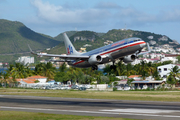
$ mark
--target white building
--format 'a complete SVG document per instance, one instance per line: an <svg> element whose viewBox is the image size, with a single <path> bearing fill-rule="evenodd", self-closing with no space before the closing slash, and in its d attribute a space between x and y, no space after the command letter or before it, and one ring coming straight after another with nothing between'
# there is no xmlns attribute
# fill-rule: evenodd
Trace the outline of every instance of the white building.
<svg viewBox="0 0 180 120"><path fill-rule="evenodd" d="M175 63L179 60L174 57L163 57L161 60L161 62L168 61L173 61L171 62Z"/></svg>
<svg viewBox="0 0 180 120"><path fill-rule="evenodd" d="M166 81L168 74L169 76L170 71L174 66L178 66L180 70L180 66L175 64L166 64L168 65L164 65L157 67L157 69L161 78L163 78L164 81Z"/></svg>
<svg viewBox="0 0 180 120"><path fill-rule="evenodd" d="M147 53L149 54L144 54L143 57L148 58L154 59L155 58L159 58L159 59L166 56L164 55L166 54L162 54L152 53Z"/></svg>
<svg viewBox="0 0 180 120"><path fill-rule="evenodd" d="M36 75L38 76L32 76L27 78L27 79L32 80L38 80L40 84L41 83L46 83L47 81L47 77Z"/></svg>
<svg viewBox="0 0 180 120"><path fill-rule="evenodd" d="M34 57L28 56L22 56L18 58L19 59L15 61L17 62L25 64L23 65L34 63Z"/></svg>

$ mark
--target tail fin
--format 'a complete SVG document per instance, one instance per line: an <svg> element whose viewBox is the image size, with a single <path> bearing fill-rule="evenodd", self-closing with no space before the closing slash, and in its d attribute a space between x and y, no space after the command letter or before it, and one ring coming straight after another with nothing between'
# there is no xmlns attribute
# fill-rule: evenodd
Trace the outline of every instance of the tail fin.
<svg viewBox="0 0 180 120"><path fill-rule="evenodd" d="M81 53L77 52L73 45L66 34L67 33L63 33L65 46L66 50L66 54L69 55L77 55Z"/></svg>

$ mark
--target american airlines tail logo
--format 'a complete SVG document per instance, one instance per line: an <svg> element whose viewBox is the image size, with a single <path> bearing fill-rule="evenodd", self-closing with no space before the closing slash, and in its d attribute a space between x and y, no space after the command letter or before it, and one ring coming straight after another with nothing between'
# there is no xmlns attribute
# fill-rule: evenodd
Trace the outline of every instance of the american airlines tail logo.
<svg viewBox="0 0 180 120"><path fill-rule="evenodd" d="M72 54L73 52L72 46L69 45L68 49L67 47L68 54Z"/></svg>

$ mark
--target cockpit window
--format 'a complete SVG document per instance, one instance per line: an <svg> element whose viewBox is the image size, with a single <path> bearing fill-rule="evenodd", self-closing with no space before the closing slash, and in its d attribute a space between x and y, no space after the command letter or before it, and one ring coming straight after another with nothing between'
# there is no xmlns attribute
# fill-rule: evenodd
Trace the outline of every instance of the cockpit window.
<svg viewBox="0 0 180 120"><path fill-rule="evenodd" d="M138 39L134 40L134 42L139 41L141 41L141 39Z"/></svg>

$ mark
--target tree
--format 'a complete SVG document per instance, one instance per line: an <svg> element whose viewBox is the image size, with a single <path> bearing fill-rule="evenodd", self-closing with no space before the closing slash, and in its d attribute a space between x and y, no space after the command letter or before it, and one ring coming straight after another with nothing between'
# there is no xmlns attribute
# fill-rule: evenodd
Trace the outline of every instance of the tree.
<svg viewBox="0 0 180 120"><path fill-rule="evenodd" d="M180 56L175 57L178 59L178 63L180 63Z"/></svg>
<svg viewBox="0 0 180 120"><path fill-rule="evenodd" d="M176 81L172 74L170 72L170 74L167 78L167 83L171 85L171 87L176 84Z"/></svg>
<svg viewBox="0 0 180 120"><path fill-rule="evenodd" d="M48 81L50 79L54 79L54 76L56 72L56 68L52 66L54 65L50 62L46 63L48 64L43 63L37 64L35 67L35 71L34 69L35 73L35 74L44 76L48 77Z"/></svg>
<svg viewBox="0 0 180 120"><path fill-rule="evenodd" d="M69 75L64 72L60 72L60 71L56 73L54 77L54 79L56 82L60 82L67 83L67 82L70 78Z"/></svg>
<svg viewBox="0 0 180 120"><path fill-rule="evenodd" d="M67 67L65 66L67 66L65 62L59 67L59 69L61 72L65 72L67 69Z"/></svg>
<svg viewBox="0 0 180 120"><path fill-rule="evenodd" d="M169 84L174 85L178 83L178 79L176 78L178 78L178 74L180 70L178 66L175 66L170 70L170 74L168 78L168 83L171 83Z"/></svg>
<svg viewBox="0 0 180 120"><path fill-rule="evenodd" d="M131 83L132 82L134 81L134 79L128 79L127 83L130 87Z"/></svg>
<svg viewBox="0 0 180 120"><path fill-rule="evenodd" d="M6 85L12 82L10 78L10 74L8 73L3 73L2 76L2 81L1 81L4 85L6 87L8 86Z"/></svg>
<svg viewBox="0 0 180 120"><path fill-rule="evenodd" d="M15 63L15 65L10 65L9 69L7 70L7 74L8 72L13 79L14 80L16 80L16 78L25 78L33 75L33 70L31 70L28 66L24 66L24 65L19 63Z"/></svg>
<svg viewBox="0 0 180 120"><path fill-rule="evenodd" d="M100 75L101 83L106 84L110 83L109 82L109 78L106 76L101 76Z"/></svg>
<svg viewBox="0 0 180 120"><path fill-rule="evenodd" d="M117 67L116 68L118 69L116 69L118 73L119 76L121 76L125 74L125 72L126 66L122 63L124 62L120 61L117 63Z"/></svg>
<svg viewBox="0 0 180 120"><path fill-rule="evenodd" d="M145 62L145 61L142 60L140 64L141 64L140 71L140 75L142 75L143 79L144 80L146 79L144 78L148 76L147 68L147 66Z"/></svg>

